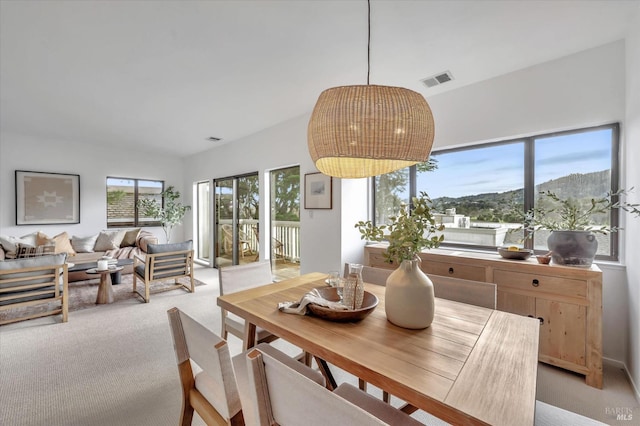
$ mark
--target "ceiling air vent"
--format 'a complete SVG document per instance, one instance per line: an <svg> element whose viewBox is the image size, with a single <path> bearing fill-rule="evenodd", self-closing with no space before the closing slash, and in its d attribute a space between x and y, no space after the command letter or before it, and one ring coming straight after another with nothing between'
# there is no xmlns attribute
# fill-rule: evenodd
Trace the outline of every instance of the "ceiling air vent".
<svg viewBox="0 0 640 426"><path fill-rule="evenodd" d="M435 75L421 80L424 85L429 88L445 83L454 79L450 71L444 71L446 72L439 73Z"/></svg>

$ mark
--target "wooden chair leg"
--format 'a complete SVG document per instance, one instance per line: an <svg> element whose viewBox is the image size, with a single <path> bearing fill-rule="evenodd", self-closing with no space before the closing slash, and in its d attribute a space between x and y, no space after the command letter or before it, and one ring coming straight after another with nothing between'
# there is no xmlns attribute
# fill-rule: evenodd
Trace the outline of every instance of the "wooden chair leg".
<svg viewBox="0 0 640 426"><path fill-rule="evenodd" d="M359 378L358 381L359 389L365 392L367 391L367 384L364 380Z"/></svg>
<svg viewBox="0 0 640 426"><path fill-rule="evenodd" d="M390 396L388 392L387 391L383 391L383 401L386 403L390 403Z"/></svg>

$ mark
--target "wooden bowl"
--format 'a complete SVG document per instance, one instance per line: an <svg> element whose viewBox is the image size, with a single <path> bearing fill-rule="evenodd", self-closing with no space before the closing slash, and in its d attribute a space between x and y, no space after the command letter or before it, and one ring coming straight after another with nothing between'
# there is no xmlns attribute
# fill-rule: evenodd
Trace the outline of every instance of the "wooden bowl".
<svg viewBox="0 0 640 426"><path fill-rule="evenodd" d="M356 322L363 319L374 311L379 302L377 297L373 294L365 291L361 308L354 310L338 310L318 305L312 303L308 305L309 311L315 316L326 320L338 322ZM337 289L332 287L316 288L322 297L330 301L340 301L339 297L337 293Z"/></svg>
<svg viewBox="0 0 640 426"><path fill-rule="evenodd" d="M532 255L533 251L528 249L523 248L516 251L514 250L510 250L506 247L498 247L498 252L502 257L506 259L519 260L526 260Z"/></svg>

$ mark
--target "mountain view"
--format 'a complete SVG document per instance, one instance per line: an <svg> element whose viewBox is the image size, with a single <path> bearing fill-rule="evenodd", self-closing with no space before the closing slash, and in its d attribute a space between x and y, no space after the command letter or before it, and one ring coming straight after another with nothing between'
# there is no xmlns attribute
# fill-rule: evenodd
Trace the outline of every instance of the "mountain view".
<svg viewBox="0 0 640 426"><path fill-rule="evenodd" d="M516 205L523 206L524 189L519 189L498 193L485 193L454 198L450 197L441 197L433 199L435 210L441 212L454 207L457 213L470 216L473 221L487 222L499 222L516 223L520 222L520 217L512 213L512 206ZM562 198L571 197L587 201L596 196L604 196L610 189L610 169L597 172L582 174L572 174L545 182L537 186L537 192L551 191Z"/></svg>

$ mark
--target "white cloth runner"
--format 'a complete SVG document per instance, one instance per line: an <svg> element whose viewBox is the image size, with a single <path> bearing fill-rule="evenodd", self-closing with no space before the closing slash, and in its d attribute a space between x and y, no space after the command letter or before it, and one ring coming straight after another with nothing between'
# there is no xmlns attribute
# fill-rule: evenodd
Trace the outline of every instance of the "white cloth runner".
<svg viewBox="0 0 640 426"><path fill-rule="evenodd" d="M281 302L277 305L279 310L285 313L304 315L307 313L307 305L311 303L337 310L347 310L348 308L340 302L335 302L324 299L320 294L317 289L314 289L305 294L299 302Z"/></svg>

